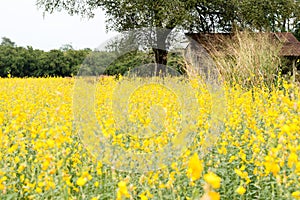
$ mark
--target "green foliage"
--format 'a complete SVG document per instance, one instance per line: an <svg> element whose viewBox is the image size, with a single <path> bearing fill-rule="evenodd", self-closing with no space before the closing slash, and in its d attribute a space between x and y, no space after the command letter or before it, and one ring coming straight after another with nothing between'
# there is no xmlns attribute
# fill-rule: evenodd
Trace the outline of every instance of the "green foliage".
<svg viewBox="0 0 300 200"><path fill-rule="evenodd" d="M147 53L142 52L138 51L132 51L134 52L129 52L124 54L119 57L107 67L104 73L108 75L112 75L119 74L123 75L130 70L137 67L141 66L145 64L154 62L153 59L150 58Z"/></svg>
<svg viewBox="0 0 300 200"><path fill-rule="evenodd" d="M237 19L236 12L238 5L236 1L232 0L212 0L210 1L203 0L199 1L195 1L194 5L192 5L192 10L189 14L189 22L186 27L190 32L194 31L203 33L218 32L230 32L233 28L233 22Z"/></svg>
<svg viewBox="0 0 300 200"><path fill-rule="evenodd" d="M239 23L242 28L248 28L256 30L266 31L281 32L292 31L295 27L299 20L300 14L300 2L297 0L272 0L268 1L254 0L249 0L245 1L241 1L239 4L239 8L238 13Z"/></svg>
<svg viewBox="0 0 300 200"><path fill-rule="evenodd" d="M94 52L90 52L86 57L80 69L80 75L86 75L95 76L104 74L105 69L109 66L111 62L112 62L116 59L116 55L112 52L102 51L92 51Z"/></svg>
<svg viewBox="0 0 300 200"><path fill-rule="evenodd" d="M59 76L63 77L75 75L77 74L79 67L87 55L90 51L89 49L81 50L75 50L71 49L63 50L52 50L48 52L45 52L41 50L35 49L29 46L27 48L21 47L16 46L14 42L7 38L4 38L0 46L0 77L7 77L9 73L13 77L36 77L55 76Z"/></svg>
<svg viewBox="0 0 300 200"><path fill-rule="evenodd" d="M294 36L300 41L300 21L296 26L293 32Z"/></svg>
<svg viewBox="0 0 300 200"><path fill-rule="evenodd" d="M154 53L152 52L134 51L136 52L130 52L123 55L117 58L114 62L110 63L108 67L105 69L104 74L110 75L114 75L119 74L123 75L129 71L137 67L139 67L142 69L144 65L150 64L151 67L151 63L155 63ZM180 74L185 74L185 64L183 56L182 56L178 53L169 53L168 56L168 61L167 66Z"/></svg>
<svg viewBox="0 0 300 200"><path fill-rule="evenodd" d="M245 0L241 1L233 0L189 0L185 1L179 0L167 1L161 0L151 1L129 0L117 0L113 1L109 0L93 1L95 0L78 1L46 0L37 0L37 5L45 11L51 13L57 10L66 10L70 15L79 14L83 16L93 17L95 12L98 8L102 8L106 12L107 20L107 28L119 31L129 30L129 29L145 27L156 27L172 29L176 26L178 26L185 30L191 31L210 32L219 32L230 31L235 28L271 31L292 31L299 22L300 16L300 1L296 0L271 0L267 1L257 0Z"/></svg>
<svg viewBox="0 0 300 200"><path fill-rule="evenodd" d="M182 75L186 74L186 63L184 57L180 53L172 52L174 53L169 53L168 57L168 61L167 66L175 70L180 74Z"/></svg>
<svg viewBox="0 0 300 200"><path fill-rule="evenodd" d="M190 25L189 26L191 31L204 32L230 32L235 29L241 30L248 29L257 31L271 31L276 32L293 31L300 18L300 2L296 0L272 0L268 1L256 0L239 1L233 0L212 0L208 1L204 0L196 1L193 12L190 12Z"/></svg>
<svg viewBox="0 0 300 200"><path fill-rule="evenodd" d="M9 46L14 47L15 45L15 43L11 41L12 40L6 37L2 37L2 40L1 45L4 46Z"/></svg>

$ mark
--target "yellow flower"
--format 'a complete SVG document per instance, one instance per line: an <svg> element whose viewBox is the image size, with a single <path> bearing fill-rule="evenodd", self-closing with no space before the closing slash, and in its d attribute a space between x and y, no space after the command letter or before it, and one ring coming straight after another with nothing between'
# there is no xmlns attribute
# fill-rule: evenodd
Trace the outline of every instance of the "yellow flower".
<svg viewBox="0 0 300 200"><path fill-rule="evenodd" d="M40 194L41 192L42 194L42 189L39 187L37 187L35 191Z"/></svg>
<svg viewBox="0 0 300 200"><path fill-rule="evenodd" d="M242 177L243 176L243 172L239 169L234 169L235 173L239 176Z"/></svg>
<svg viewBox="0 0 300 200"><path fill-rule="evenodd" d="M229 160L229 163L231 163L237 158L235 156L231 156Z"/></svg>
<svg viewBox="0 0 300 200"><path fill-rule="evenodd" d="M141 200L148 200L147 196L145 194L141 194L140 196Z"/></svg>
<svg viewBox="0 0 300 200"><path fill-rule="evenodd" d="M300 162L297 162L295 172L298 173L300 172Z"/></svg>
<svg viewBox="0 0 300 200"><path fill-rule="evenodd" d="M88 173L90 172L85 171L87 172L83 172L82 175L82 177L87 178L85 179L91 180L92 178L92 176Z"/></svg>
<svg viewBox="0 0 300 200"><path fill-rule="evenodd" d="M200 178L203 170L203 161L201 161L196 153L191 157L191 159L189 161L188 165L188 169L187 173L190 178L191 178L193 182L194 181Z"/></svg>
<svg viewBox="0 0 300 200"><path fill-rule="evenodd" d="M81 177L77 179L76 183L78 186L82 186L86 184L87 180L84 178Z"/></svg>
<svg viewBox="0 0 300 200"><path fill-rule="evenodd" d="M25 165L24 163L20 165L18 169L18 172L21 173L26 167L26 163Z"/></svg>
<svg viewBox="0 0 300 200"><path fill-rule="evenodd" d="M209 191L208 194L210 198L210 200L220 200L220 194L214 191Z"/></svg>
<svg viewBox="0 0 300 200"><path fill-rule="evenodd" d="M47 170L50 164L48 160L45 160L43 164L42 165L42 170L45 170L43 171Z"/></svg>
<svg viewBox="0 0 300 200"><path fill-rule="evenodd" d="M208 172L210 173L204 175L204 180L215 189L221 188L220 187L221 178L212 172Z"/></svg>
<svg viewBox="0 0 300 200"><path fill-rule="evenodd" d="M267 156L266 155L264 164L266 173L267 174L271 172L272 172L275 177L279 172L280 170L280 166L277 163L274 157L270 156Z"/></svg>
<svg viewBox="0 0 300 200"><path fill-rule="evenodd" d="M241 195L243 195L246 191L246 190L243 186L239 186L236 190L237 193Z"/></svg>
<svg viewBox="0 0 300 200"><path fill-rule="evenodd" d="M0 185L0 191L4 190L5 188L5 184L4 186L1 182Z"/></svg>
<svg viewBox="0 0 300 200"><path fill-rule="evenodd" d="M300 191L296 191L292 193L292 197L297 198L295 199L300 199Z"/></svg>
<svg viewBox="0 0 300 200"><path fill-rule="evenodd" d="M289 133L290 131L290 127L288 125L284 125L282 128L282 131L286 133Z"/></svg>
<svg viewBox="0 0 300 200"><path fill-rule="evenodd" d="M298 157L296 153L293 152L289 155L288 160L288 167L291 168L292 168L295 163L296 166L298 159Z"/></svg>
<svg viewBox="0 0 300 200"><path fill-rule="evenodd" d="M97 180L94 184L94 185L96 188L99 187L99 182Z"/></svg>
<svg viewBox="0 0 300 200"><path fill-rule="evenodd" d="M226 155L227 154L227 150L223 145L222 147L218 149L218 153L221 154Z"/></svg>
<svg viewBox="0 0 300 200"><path fill-rule="evenodd" d="M73 189L75 192L79 192L79 188L74 187Z"/></svg>
<svg viewBox="0 0 300 200"><path fill-rule="evenodd" d="M276 176L280 170L280 166L277 164L273 165L271 168L271 172L272 172L274 176Z"/></svg>
<svg viewBox="0 0 300 200"><path fill-rule="evenodd" d="M19 163L20 161L20 159L17 155L15 158L15 163Z"/></svg>
<svg viewBox="0 0 300 200"><path fill-rule="evenodd" d="M203 195L200 200L220 200L220 194L214 191L209 191Z"/></svg>
<svg viewBox="0 0 300 200"><path fill-rule="evenodd" d="M130 195L127 189L126 182L124 181L120 181L118 184L118 185L117 199L122 199L122 197L128 197L129 199Z"/></svg>

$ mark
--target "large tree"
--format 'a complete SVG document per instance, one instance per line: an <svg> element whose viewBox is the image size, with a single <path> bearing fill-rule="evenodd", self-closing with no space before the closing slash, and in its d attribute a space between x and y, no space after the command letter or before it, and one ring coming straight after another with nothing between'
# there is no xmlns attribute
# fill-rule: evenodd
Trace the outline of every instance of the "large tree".
<svg viewBox="0 0 300 200"><path fill-rule="evenodd" d="M83 16L93 17L95 12L99 12L99 8L103 10L106 14L107 29L121 32L146 27L154 27L155 37L153 48L156 62L162 66L166 65L168 52L167 49L167 39L173 29L178 28L185 31L193 31L210 33L211 32L229 32L236 28L240 30L244 28L261 31L292 31L299 20L300 0L271 0L267 1L261 0L168 0L83 0L79 1L65 0L37 0L38 6L47 12L53 13L56 10L66 10L70 15L79 14Z"/></svg>
<svg viewBox="0 0 300 200"><path fill-rule="evenodd" d="M120 32L139 29L147 27L148 28L153 27L152 31L146 30L144 33L142 30L142 34L154 33L151 37L152 40L147 42L151 43L155 57L155 61L159 64L157 72L166 70L162 67L167 64L167 57L168 53L167 48L167 38L172 30L177 26L183 25L186 21L187 14L192 7L194 1L174 0L157 0L153 1L135 0L102 0L98 1L92 0L87 0L83 2L73 1L42 0L41 0L38 0L38 5L48 12L52 12L57 9L59 10L63 9L68 11L71 15L76 14L80 14L84 16L93 17L95 8L101 8L106 12L107 30L115 30ZM151 38L146 35L144 38Z"/></svg>

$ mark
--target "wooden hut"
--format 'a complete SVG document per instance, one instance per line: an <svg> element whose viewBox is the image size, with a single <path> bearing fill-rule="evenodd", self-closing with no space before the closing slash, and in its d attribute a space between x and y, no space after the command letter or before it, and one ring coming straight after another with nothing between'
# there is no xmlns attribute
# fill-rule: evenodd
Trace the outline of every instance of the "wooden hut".
<svg viewBox="0 0 300 200"><path fill-rule="evenodd" d="M293 78L294 80L298 70L300 70L299 62L300 58L300 43L297 39L292 33L288 32L278 32L274 33L262 33L269 35L272 41L278 42L282 45L279 54L279 56L286 59L290 61L292 68L290 71L292 71ZM193 48L198 45L192 44L194 43L200 44L206 51L210 53L216 50L221 50L223 49L229 51L228 53L230 54L230 50L224 48L226 45L223 43L234 38L236 36L231 33L189 33L185 35L190 39L190 47ZM203 52L204 51L198 48L197 51ZM256 34L262 34L260 33L253 33Z"/></svg>

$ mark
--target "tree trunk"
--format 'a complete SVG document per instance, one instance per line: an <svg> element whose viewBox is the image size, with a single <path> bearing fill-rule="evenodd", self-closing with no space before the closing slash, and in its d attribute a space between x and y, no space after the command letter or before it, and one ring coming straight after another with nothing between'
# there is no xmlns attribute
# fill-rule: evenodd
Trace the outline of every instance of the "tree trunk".
<svg viewBox="0 0 300 200"><path fill-rule="evenodd" d="M166 74L167 61L168 51L164 49L154 48L153 49L155 57L156 68L155 71L155 76L165 76Z"/></svg>
<svg viewBox="0 0 300 200"><path fill-rule="evenodd" d="M166 68L168 56L168 52L166 42L167 38L171 31L171 29L162 29L158 28L156 31L156 39L155 44L152 49L154 53L155 57L156 68L155 73L156 76L165 76L166 74Z"/></svg>

